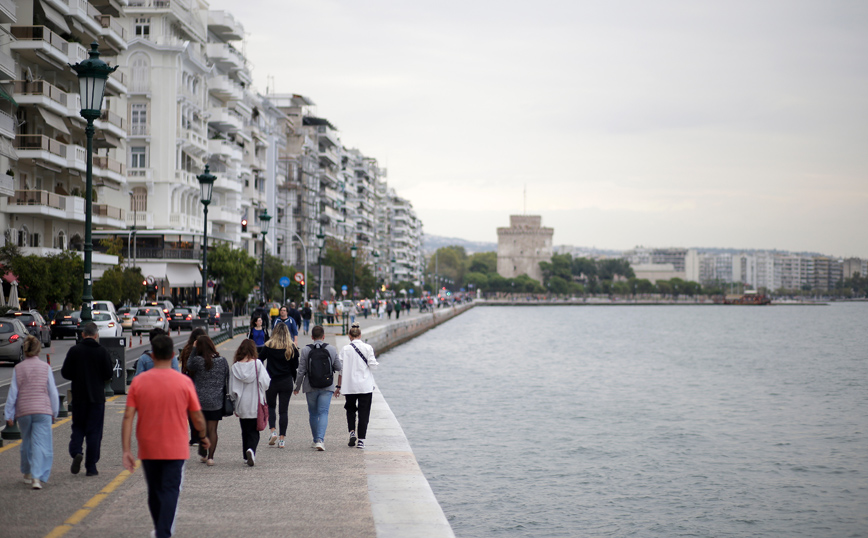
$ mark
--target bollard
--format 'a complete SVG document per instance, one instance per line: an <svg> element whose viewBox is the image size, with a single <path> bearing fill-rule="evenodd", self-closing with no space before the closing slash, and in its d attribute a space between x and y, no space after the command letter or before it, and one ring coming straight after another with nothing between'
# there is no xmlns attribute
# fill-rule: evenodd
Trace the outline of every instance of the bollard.
<svg viewBox="0 0 868 538"><path fill-rule="evenodd" d="M46 354L46 360L48 365L52 365L51 364L50 354Z"/></svg>
<svg viewBox="0 0 868 538"><path fill-rule="evenodd" d="M0 433L0 438L7 440L21 439L21 433L16 420L11 426L7 425Z"/></svg>
<svg viewBox="0 0 868 538"><path fill-rule="evenodd" d="M142 345L142 335L141 333L139 334L140 338L139 345Z"/></svg>
<svg viewBox="0 0 868 538"><path fill-rule="evenodd" d="M59 394L59 407L58 418L60 418L67 417L69 414L67 410L64 406L64 403L65 395Z"/></svg>
<svg viewBox="0 0 868 538"><path fill-rule="evenodd" d="M177 333L180 337L181 333L181 329L179 325L177 328Z"/></svg>
<svg viewBox="0 0 868 538"><path fill-rule="evenodd" d="M127 340L129 340L129 348L131 349L133 346L132 337L131 337Z"/></svg>

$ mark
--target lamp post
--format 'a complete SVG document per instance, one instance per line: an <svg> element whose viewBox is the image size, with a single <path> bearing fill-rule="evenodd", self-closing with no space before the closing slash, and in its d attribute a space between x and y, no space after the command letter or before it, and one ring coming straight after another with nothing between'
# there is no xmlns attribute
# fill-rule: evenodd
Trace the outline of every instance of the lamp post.
<svg viewBox="0 0 868 538"><path fill-rule="evenodd" d="M133 261L131 267L136 267L136 252L134 242L134 238L136 233L137 213L137 206L134 197L134 191L128 191L128 194L131 198L131 205L133 206L134 216L134 222L128 235L128 258Z"/></svg>
<svg viewBox="0 0 868 538"><path fill-rule="evenodd" d="M91 304L93 300L92 291L92 175L94 121L100 117L106 82L109 74L116 70L117 66L111 67L99 58L98 43L93 41L89 54L89 58L70 67L75 71L79 79L82 108L79 114L88 122L85 131L87 139L86 149L87 153L86 169L85 210L84 280L81 314L80 319L83 324L92 321Z"/></svg>
<svg viewBox="0 0 868 538"><path fill-rule="evenodd" d="M207 224L208 206L210 205L213 191L213 185L217 177L210 173L209 165L206 164L204 170L203 174L197 176L200 186L200 201L204 207L203 259L202 284L202 294L200 298L200 313L206 311L207 301L207 253L208 243Z"/></svg>
<svg viewBox="0 0 868 538"><path fill-rule="evenodd" d="M354 303L355 295L354 283L355 275L355 261L357 254L357 248L355 244L353 244L350 250L352 259L352 268L351 291L351 298Z"/></svg>
<svg viewBox="0 0 868 538"><path fill-rule="evenodd" d="M308 299L308 272L307 247L301 238L297 233L293 232L293 236L297 238L303 248L304 260L304 287L303 306L307 305Z"/></svg>
<svg viewBox="0 0 868 538"><path fill-rule="evenodd" d="M318 255L319 271L319 300L322 301L323 299L323 278L322 255L322 250L325 245L325 234L317 234L316 236L318 243L318 247L319 251Z"/></svg>
<svg viewBox="0 0 868 538"><path fill-rule="evenodd" d="M266 302L265 285L265 260L266 238L269 228L270 221L273 217L267 214L267 209L260 215L260 219L262 222L261 226L262 242L262 272L260 289L261 287L261 300Z"/></svg>

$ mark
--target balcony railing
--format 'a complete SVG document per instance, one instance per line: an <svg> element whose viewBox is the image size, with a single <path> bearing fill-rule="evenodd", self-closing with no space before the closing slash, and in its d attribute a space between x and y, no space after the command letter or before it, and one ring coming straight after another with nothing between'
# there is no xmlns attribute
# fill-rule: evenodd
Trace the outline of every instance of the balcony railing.
<svg viewBox="0 0 868 538"><path fill-rule="evenodd" d="M100 15L97 19L101 26L111 30L118 34L120 37L126 41L126 30L120 22L115 18L109 15Z"/></svg>
<svg viewBox="0 0 868 538"><path fill-rule="evenodd" d="M125 220L125 213L122 209L104 204L92 204L93 211L93 215L102 216L119 220Z"/></svg>
<svg viewBox="0 0 868 538"><path fill-rule="evenodd" d="M126 129L125 128L125 119L119 115L107 110L104 110L101 115L100 118L101 121L106 121L118 127L122 130Z"/></svg>
<svg viewBox="0 0 868 538"><path fill-rule="evenodd" d="M132 124L128 132L128 135L137 136L145 136L149 135L149 126L145 124Z"/></svg>
<svg viewBox="0 0 868 538"><path fill-rule="evenodd" d="M16 205L35 205L53 207L59 209L65 209L64 197L60 195L46 191L38 190L15 190L15 197L9 197L9 203Z"/></svg>
<svg viewBox="0 0 868 538"><path fill-rule="evenodd" d="M68 94L55 86L45 81L33 81L29 82L20 80L15 80L13 87L14 94L31 95L40 95L48 98L60 104L64 107L68 107Z"/></svg>
<svg viewBox="0 0 868 538"><path fill-rule="evenodd" d="M96 167L106 169L113 172L123 175L125 174L125 165L108 157L104 156L93 156L93 165Z"/></svg>
<svg viewBox="0 0 868 538"><path fill-rule="evenodd" d="M145 248L139 247L137 250L137 258L164 259L198 259L198 250L190 249L151 248Z"/></svg>
<svg viewBox="0 0 868 538"><path fill-rule="evenodd" d="M11 26L11 34L19 41L43 41L61 52L65 55L68 54L69 43L58 35L45 26Z"/></svg>
<svg viewBox="0 0 868 538"><path fill-rule="evenodd" d="M16 136L16 149L21 150L41 150L46 151L66 159L67 153L67 147L58 141L43 135L24 135L20 134Z"/></svg>

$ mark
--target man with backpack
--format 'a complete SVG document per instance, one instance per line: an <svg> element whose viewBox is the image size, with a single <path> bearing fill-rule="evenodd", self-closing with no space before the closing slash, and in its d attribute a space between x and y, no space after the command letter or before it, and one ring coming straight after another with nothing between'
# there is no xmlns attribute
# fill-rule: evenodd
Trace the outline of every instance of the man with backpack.
<svg viewBox="0 0 868 538"><path fill-rule="evenodd" d="M299 390L303 388L308 405L310 427L313 440L311 447L319 451L324 451L324 436L327 428L330 403L331 399L340 395L340 386L335 383L336 377L334 372L342 370L342 364L335 347L325 342L325 333L322 326L317 325L312 328L311 335L314 343L304 346L301 350L294 394L298 394Z"/></svg>

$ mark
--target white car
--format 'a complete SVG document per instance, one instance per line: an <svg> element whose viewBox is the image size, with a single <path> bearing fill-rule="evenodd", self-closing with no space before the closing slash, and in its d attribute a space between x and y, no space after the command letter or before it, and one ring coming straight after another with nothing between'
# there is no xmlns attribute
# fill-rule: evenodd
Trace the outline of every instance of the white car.
<svg viewBox="0 0 868 538"><path fill-rule="evenodd" d="M118 318L115 313L108 311L94 311L92 314L92 321L97 325L99 332L99 337L122 337L123 328Z"/></svg>

